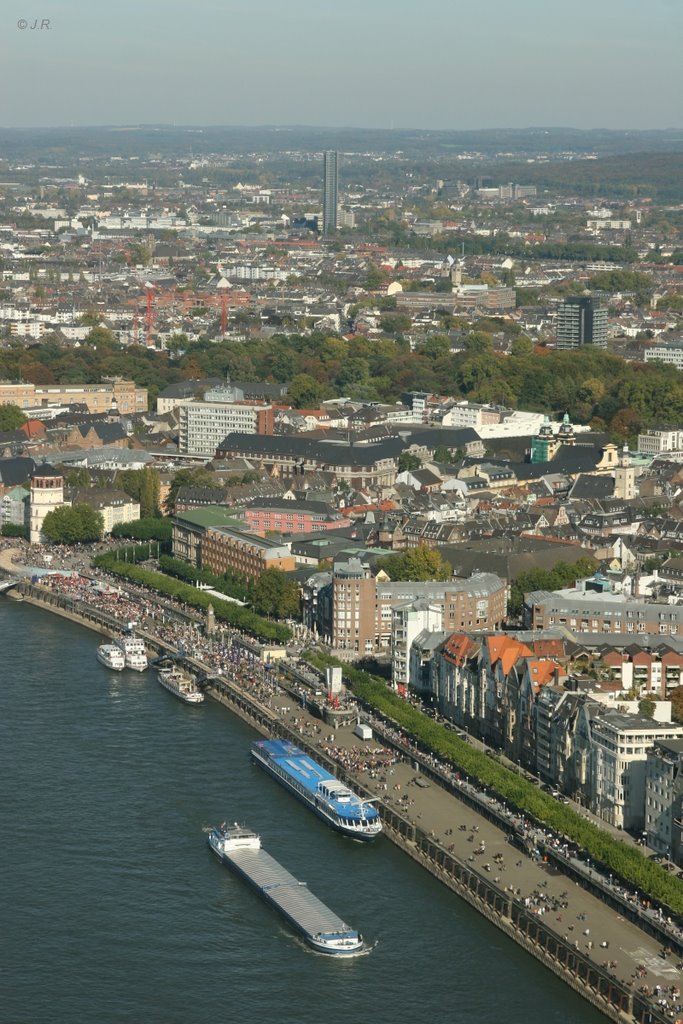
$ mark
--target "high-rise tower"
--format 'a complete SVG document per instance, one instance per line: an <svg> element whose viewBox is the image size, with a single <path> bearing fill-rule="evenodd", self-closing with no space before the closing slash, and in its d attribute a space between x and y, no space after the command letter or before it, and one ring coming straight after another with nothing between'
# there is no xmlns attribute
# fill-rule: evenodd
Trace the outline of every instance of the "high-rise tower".
<svg viewBox="0 0 683 1024"><path fill-rule="evenodd" d="M323 158L324 168L323 197L323 234L327 236L332 234L337 230L338 207L338 152L329 150L324 152Z"/></svg>
<svg viewBox="0 0 683 1024"><path fill-rule="evenodd" d="M568 298L558 306L556 330L557 349L570 349L589 344L596 347L605 348L607 344L607 332L608 310L592 297L573 296Z"/></svg>

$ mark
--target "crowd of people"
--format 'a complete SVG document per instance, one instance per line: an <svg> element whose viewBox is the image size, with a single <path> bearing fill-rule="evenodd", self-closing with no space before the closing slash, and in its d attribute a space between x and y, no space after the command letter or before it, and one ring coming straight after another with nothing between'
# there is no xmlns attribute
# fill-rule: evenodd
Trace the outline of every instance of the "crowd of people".
<svg viewBox="0 0 683 1024"><path fill-rule="evenodd" d="M348 771L358 774L367 773L368 777L379 783L386 790L388 786L388 776L393 773L392 766L400 761L399 755L384 747L363 747L359 746L351 747L338 745L328 742L320 745L322 751L336 763Z"/></svg>

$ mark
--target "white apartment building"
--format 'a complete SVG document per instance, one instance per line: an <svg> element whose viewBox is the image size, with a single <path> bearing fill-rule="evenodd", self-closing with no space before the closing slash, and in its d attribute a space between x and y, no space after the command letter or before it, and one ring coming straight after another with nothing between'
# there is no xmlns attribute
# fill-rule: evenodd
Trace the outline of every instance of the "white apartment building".
<svg viewBox="0 0 683 1024"><path fill-rule="evenodd" d="M683 368L683 343L678 342L665 345L650 346L644 350L644 362L659 361L675 366L678 369Z"/></svg>
<svg viewBox="0 0 683 1024"><path fill-rule="evenodd" d="M638 453L655 456L664 453L683 450L683 428L668 428L659 430L651 429L638 436Z"/></svg>
<svg viewBox="0 0 683 1024"><path fill-rule="evenodd" d="M668 741L658 741L648 753L646 769L645 820L644 830L647 834L647 847L679 864L683 863L683 830L681 826L683 805L683 739Z"/></svg>
<svg viewBox="0 0 683 1024"><path fill-rule="evenodd" d="M408 687L410 680L410 655L413 642L421 632L428 630L434 632L441 630L443 622L443 607L424 598L420 598L392 607L392 616L391 655L392 659L392 683L395 688Z"/></svg>
<svg viewBox="0 0 683 1024"><path fill-rule="evenodd" d="M589 774L589 801L593 812L617 828L641 831L645 825L646 770L648 754L657 742L683 739L683 726L670 723L663 723L638 715L628 715L613 710L593 718L590 726L591 740Z"/></svg>
<svg viewBox="0 0 683 1024"><path fill-rule="evenodd" d="M253 434L273 434L273 407L269 405L257 404L227 400L230 389L225 389L226 400L221 400L218 391L206 392L205 401L193 401L184 403L179 406L179 451L183 454L205 455L208 459L213 457L217 448L230 433Z"/></svg>
<svg viewBox="0 0 683 1024"><path fill-rule="evenodd" d="M455 404L444 415L441 422L442 426L453 427L470 427L477 428L486 424L498 424L501 419L501 412L507 412L511 410L503 410L499 407L490 406L463 401Z"/></svg>

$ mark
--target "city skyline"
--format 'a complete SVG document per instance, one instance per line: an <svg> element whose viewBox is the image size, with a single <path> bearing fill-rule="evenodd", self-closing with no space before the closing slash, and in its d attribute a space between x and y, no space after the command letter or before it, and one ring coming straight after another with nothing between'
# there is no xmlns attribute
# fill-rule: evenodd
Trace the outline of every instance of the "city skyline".
<svg viewBox="0 0 683 1024"><path fill-rule="evenodd" d="M370 9L353 0L343 10L299 0L285 7L266 0L257 7L240 0L228 6L205 0L189 9L174 2L140 4L125 0L84 17L81 0L53 0L44 16L26 15L25 5L13 0L5 10L4 50L1 75L0 125L9 127L151 124L234 125L307 125L410 129L516 128L564 125L579 128L675 128L682 125L678 97L682 80L676 45L683 29L683 10L671 0L654 0L646 8L632 0L606 0L598 6L578 0L570 13L549 10L538 0L513 7L491 0L484 20L477 11L430 0L418 6L410 0L376 0Z"/></svg>

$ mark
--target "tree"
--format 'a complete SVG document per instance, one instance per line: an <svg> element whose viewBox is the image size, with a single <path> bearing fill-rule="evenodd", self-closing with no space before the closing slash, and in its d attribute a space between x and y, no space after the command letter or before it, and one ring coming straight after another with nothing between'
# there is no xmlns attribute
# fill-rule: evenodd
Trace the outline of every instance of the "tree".
<svg viewBox="0 0 683 1024"><path fill-rule="evenodd" d="M454 456L450 449L443 445L439 445L434 450L433 458L435 462L445 464L452 464L455 460Z"/></svg>
<svg viewBox="0 0 683 1024"><path fill-rule="evenodd" d="M91 478L89 470L85 467L78 467L73 469L69 470L64 473L64 481L66 485L70 487L89 488L91 484Z"/></svg>
<svg viewBox="0 0 683 1024"><path fill-rule="evenodd" d="M159 501L160 497L160 481L158 472L150 467L146 467L139 471L141 474L139 502L140 500L140 514L141 518L147 518L160 515Z"/></svg>
<svg viewBox="0 0 683 1024"><path fill-rule="evenodd" d="M11 538L20 538L28 540L29 538L29 534L28 527L13 523L4 523L0 531L0 536Z"/></svg>
<svg viewBox="0 0 683 1024"><path fill-rule="evenodd" d="M42 532L46 539L54 543L65 544L93 542L101 539L104 527L103 515L85 503L77 503L72 506L64 505L53 510L46 515L42 528Z"/></svg>
<svg viewBox="0 0 683 1024"><path fill-rule="evenodd" d="M638 703L638 708L641 715L650 719L654 718L656 707L656 701L650 698L643 698Z"/></svg>
<svg viewBox="0 0 683 1024"><path fill-rule="evenodd" d="M9 431L16 430L22 426L26 421L26 417L19 407L13 404L0 405L0 431Z"/></svg>
<svg viewBox="0 0 683 1024"><path fill-rule="evenodd" d="M309 374L302 373L295 376L288 385L288 399L295 408L314 409L318 407L323 396L323 386Z"/></svg>
<svg viewBox="0 0 683 1024"><path fill-rule="evenodd" d="M116 477L116 484L131 498L140 503L140 517L144 519L160 515L160 481L158 471L149 467L137 470L124 470L119 472Z"/></svg>
<svg viewBox="0 0 683 1024"><path fill-rule="evenodd" d="M520 335L513 340L510 347L510 355L517 357L526 357L533 354L533 342L525 335Z"/></svg>
<svg viewBox="0 0 683 1024"><path fill-rule="evenodd" d="M421 469L422 465L422 460L415 454L409 451L403 451L399 457L398 462L398 471L402 472Z"/></svg>
<svg viewBox="0 0 683 1024"><path fill-rule="evenodd" d="M174 477L170 487L169 492L164 502L164 508L167 515L172 515L175 510L175 504L178 492L181 487L191 486L198 487L209 487L214 488L216 485L216 480L212 473L202 467L194 469L182 469L177 472Z"/></svg>
<svg viewBox="0 0 683 1024"><path fill-rule="evenodd" d="M115 339L113 334L109 329L99 326L95 326L90 331L85 340L86 344L91 345L96 348L100 348L113 349L115 345Z"/></svg>
<svg viewBox="0 0 683 1024"><path fill-rule="evenodd" d="M367 272L367 276L365 285L366 289L373 291L377 290L385 284L387 279L385 272L381 270L377 265L369 264Z"/></svg>
<svg viewBox="0 0 683 1024"><path fill-rule="evenodd" d="M425 545L421 545L403 553L378 560L378 566L386 572L392 580L426 581L430 580L445 581L452 577L452 569L449 563L445 561L438 551Z"/></svg>
<svg viewBox="0 0 683 1024"><path fill-rule="evenodd" d="M275 568L267 568L254 582L252 593L252 604L255 611L260 614L282 618L289 618L297 615L299 611L299 590L297 584L288 578L282 570Z"/></svg>
<svg viewBox="0 0 683 1024"><path fill-rule="evenodd" d="M383 332L390 334L398 333L402 333L410 330L412 323L411 318L405 314L397 313L384 313L380 319L380 326Z"/></svg>
<svg viewBox="0 0 683 1024"><path fill-rule="evenodd" d="M533 569L520 574L512 583L510 591L510 599L508 603L508 613L513 616L521 614L524 600L524 594L537 590L547 590L552 591L573 585L576 580L593 574L597 567L597 562L589 557L582 557L574 563L558 562L551 570Z"/></svg>
<svg viewBox="0 0 683 1024"><path fill-rule="evenodd" d="M683 724L683 686L679 686L671 690L668 696L670 697L672 704L672 720L680 724Z"/></svg>

